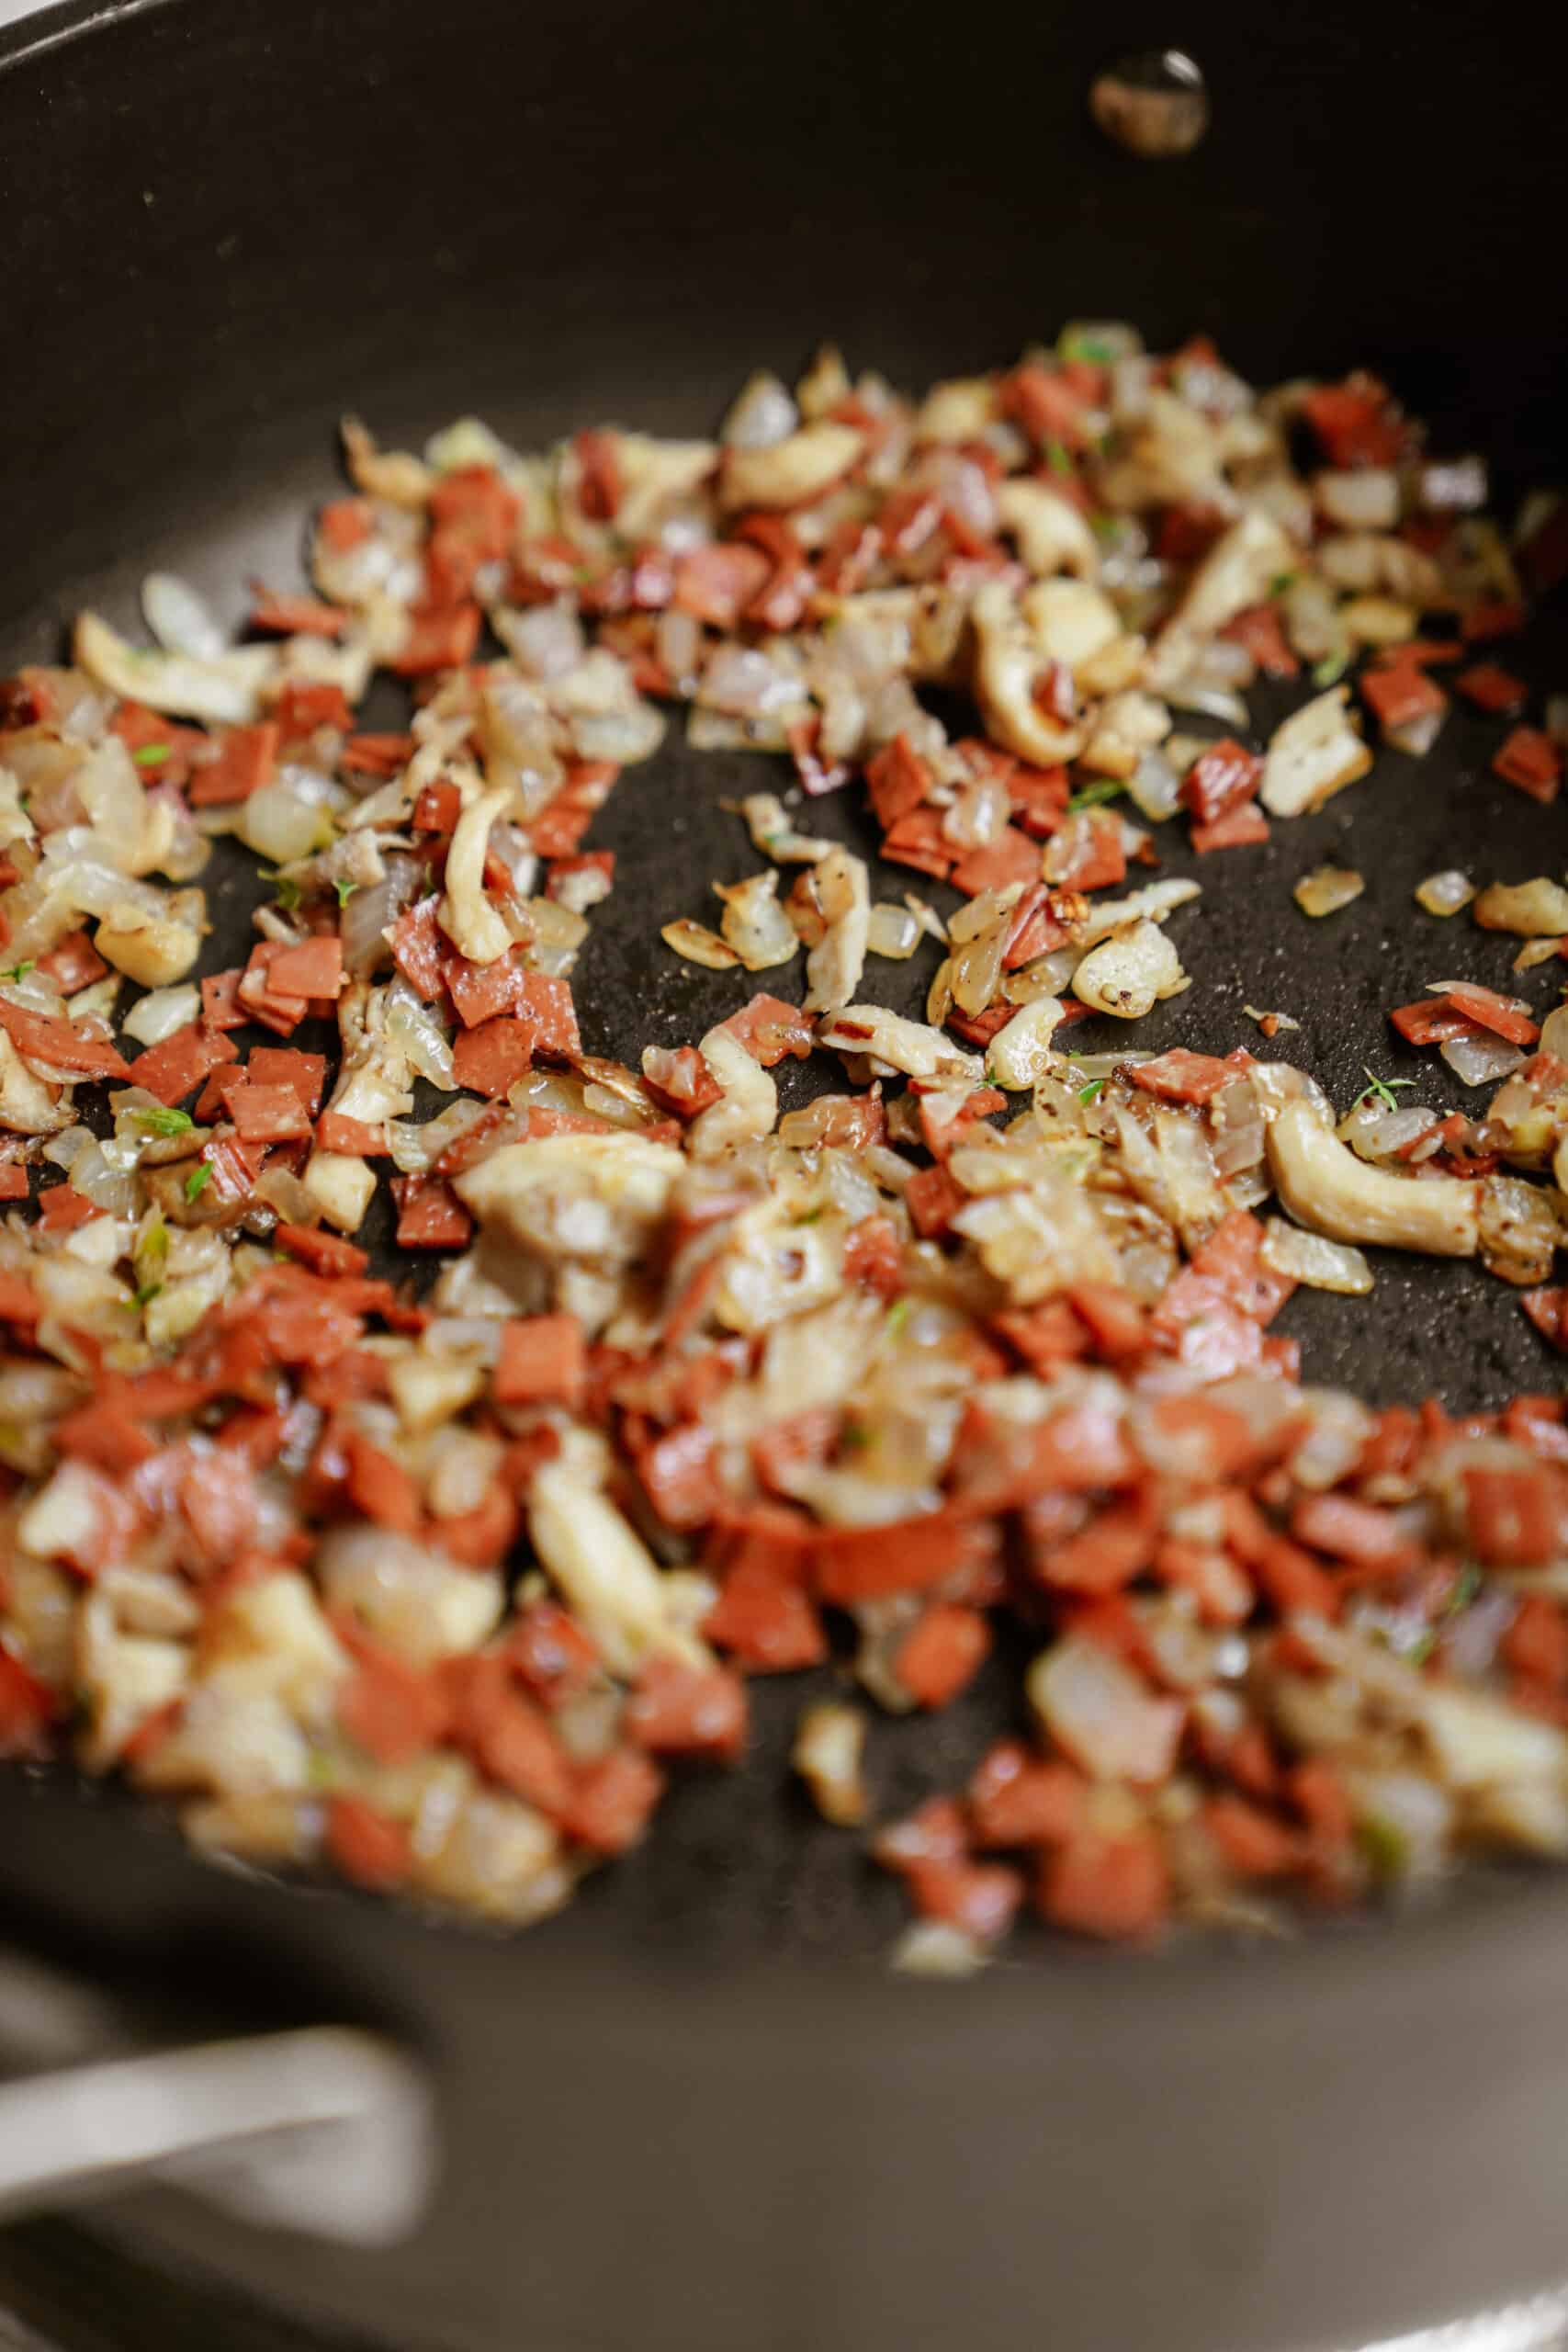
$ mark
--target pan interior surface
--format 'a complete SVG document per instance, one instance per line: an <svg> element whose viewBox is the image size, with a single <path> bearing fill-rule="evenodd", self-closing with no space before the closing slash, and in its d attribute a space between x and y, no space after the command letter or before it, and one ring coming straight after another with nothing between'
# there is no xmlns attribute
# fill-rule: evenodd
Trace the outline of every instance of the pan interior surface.
<svg viewBox="0 0 1568 2352"><path fill-rule="evenodd" d="M1175 28L1209 75L1214 127L1193 158L1162 171L1104 146L1084 112L1093 73L1162 27L1017 9L971 38L919 27L889 0L812 0L746 28L714 0L664 11L454 0L440 9L151 0L56 10L0 33L0 180L11 361L0 375L7 471L0 667L55 655L68 615L87 601L128 625L146 571L181 571L235 619L250 576L293 584L308 509L335 489L334 421L348 409L405 446L465 413L527 448L594 421L703 433L752 367L793 372L822 338L906 385L1002 361L1073 317L1129 317L1157 347L1201 328L1255 381L1366 364L1385 372L1444 450L1486 451L1508 497L1560 475L1568 321L1542 291L1532 224L1561 217L1563 26L1506 41L1496 17L1393 0L1371 32L1351 0L1263 26L1202 0ZM301 1983L323 1957L436 2050L449 2096L453 2167L427 2232L378 2262L267 2241L155 2199L121 2216L133 2242L228 2276L293 2310L434 2352L645 2345L1012 2345L1027 2322L1061 2352L1156 2342L1168 2352L1294 2352L1397 2332L1549 2280L1561 2244L1551 2186L1561 2098L1562 1899L1548 1888L1469 1894L1441 1916L1314 1937L1302 1951L1095 1964L1041 1947L973 1990L891 1986L869 1964L893 1932L897 1899L789 1796L784 1757L799 1685L763 1693L761 1743L745 1775L684 1788L649 1847L525 1943L499 1945L338 1896L297 1896L197 1865L118 1799L6 1777L0 1804L16 1917L52 1913L100 1961L206 1977L239 1947ZM1415 881L1446 865L1513 880L1564 865L1564 824L1486 774L1495 729L1457 713L1426 763L1382 755L1372 778L1257 850L1204 860L1160 846L1206 893L1181 942L1195 989L1141 1025L1138 1046L1257 1044L1244 1002L1293 1013L1297 1057L1344 1103L1376 1069L1401 1069L1382 1013L1441 973L1497 981L1478 934L1415 915ZM779 765L674 744L625 781L592 833L621 862L575 984L587 1035L607 1054L687 1041L739 1001L730 982L673 962L655 933L757 862L720 799L781 784ZM1373 1305L1300 1295L1286 1314L1311 1375L1388 1402L1438 1392L1455 1410L1554 1381L1510 1293L1477 1272L1380 1256ZM958 1779L996 1724L1000 1675L968 1704L886 1741L878 1797L889 1807ZM1291 882L1324 861L1361 868L1364 897L1319 930L1290 903ZM1548 609L1517 656L1536 686L1568 679L1565 616ZM872 831L846 795L812 818L863 850ZM928 967L877 967L897 1010L916 1007ZM240 936L253 895L237 865L214 910ZM1388 255L1416 185L1416 260Z"/></svg>

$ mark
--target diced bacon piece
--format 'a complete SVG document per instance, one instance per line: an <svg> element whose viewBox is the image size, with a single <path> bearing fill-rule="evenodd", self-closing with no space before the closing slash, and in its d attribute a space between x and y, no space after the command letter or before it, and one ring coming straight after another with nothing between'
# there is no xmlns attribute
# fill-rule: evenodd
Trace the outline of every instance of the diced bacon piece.
<svg viewBox="0 0 1568 2352"><path fill-rule="evenodd" d="M297 944L280 944L266 971L269 990L276 995L320 999L335 998L346 985L341 938L334 934L315 936Z"/></svg>
<svg viewBox="0 0 1568 2352"><path fill-rule="evenodd" d="M414 1864L409 1832L402 1823L357 1796L342 1794L329 1798L324 1830L324 1849L336 1869L355 1884L376 1892L389 1892L406 1883Z"/></svg>
<svg viewBox="0 0 1568 2352"><path fill-rule="evenodd" d="M458 1032L453 1048L454 1074L458 1085L493 1100L504 1097L509 1088L532 1068L536 1031L531 1020L502 1016Z"/></svg>
<svg viewBox="0 0 1568 2352"><path fill-rule="evenodd" d="M1521 707L1528 696L1528 689L1524 682L1494 662L1478 662L1468 667L1454 678L1454 688L1478 707L1492 714L1500 715Z"/></svg>
<svg viewBox="0 0 1568 2352"><path fill-rule="evenodd" d="M313 1227L284 1222L278 1225L274 1235L276 1245L316 1272L329 1277L363 1274L369 1264L367 1252L344 1239Z"/></svg>
<svg viewBox="0 0 1568 2352"><path fill-rule="evenodd" d="M103 977L110 967L97 953L85 931L78 930L66 933L54 946L38 959L38 970L56 987L64 997L73 995Z"/></svg>
<svg viewBox="0 0 1568 2352"><path fill-rule="evenodd" d="M209 1032L224 1032L243 1026L246 1016L238 1001L238 989L243 975L239 967L231 967L220 973L204 977L200 983L203 1028Z"/></svg>
<svg viewBox="0 0 1568 2352"><path fill-rule="evenodd" d="M321 1114L316 1126L316 1138L322 1151L351 1157L375 1157L388 1155L389 1143L384 1125L370 1125L329 1109Z"/></svg>
<svg viewBox="0 0 1568 2352"><path fill-rule="evenodd" d="M938 1709L946 1705L972 1681L989 1651L992 1638L987 1619L978 1610L939 1602L928 1608L895 1652L892 1663L896 1677L920 1708Z"/></svg>
<svg viewBox="0 0 1568 2352"><path fill-rule="evenodd" d="M1112 1838L1086 1830L1047 1856L1036 1890L1037 1907L1050 1924L1102 1939L1143 1941L1156 1934L1166 1920L1170 1902L1169 1875L1158 1840L1151 1830Z"/></svg>
<svg viewBox="0 0 1568 2352"><path fill-rule="evenodd" d="M292 1085L255 1086L242 1069L218 1081L223 1103L240 1138L246 1143L271 1143L310 1137L312 1120Z"/></svg>
<svg viewBox="0 0 1568 2352"><path fill-rule="evenodd" d="M314 1119L320 1110L326 1077L326 1057L292 1048L260 1047L254 1048L245 1064L245 1075L255 1086L285 1086L294 1091L310 1118Z"/></svg>
<svg viewBox="0 0 1568 2352"><path fill-rule="evenodd" d="M1128 1073L1135 1086L1168 1102L1204 1104L1239 1074L1234 1062L1177 1047L1151 1060L1133 1066Z"/></svg>
<svg viewBox="0 0 1568 2352"><path fill-rule="evenodd" d="M398 1246L406 1249L427 1248L456 1249L465 1245L472 1233L472 1218L444 1179L409 1177L392 1180L392 1192L399 1212L396 1236Z"/></svg>
<svg viewBox="0 0 1568 2352"><path fill-rule="evenodd" d="M492 1376L492 1395L502 1406L558 1404L573 1413L581 1408L585 1377L585 1351L581 1329L570 1314L558 1313L511 1320L502 1326L501 1352Z"/></svg>
<svg viewBox="0 0 1568 2352"><path fill-rule="evenodd" d="M726 1577L720 1596L704 1622L704 1635L754 1672L789 1672L821 1664L828 1655L828 1642L816 1607L798 1583L742 1562Z"/></svg>
<svg viewBox="0 0 1568 2352"><path fill-rule="evenodd" d="M71 1022L26 1010L5 998L0 998L0 1022L21 1054L51 1067L88 1077L109 1077L124 1080L130 1076L130 1069L116 1048L106 1040L89 1035Z"/></svg>
<svg viewBox="0 0 1568 2352"><path fill-rule="evenodd" d="M420 676L445 670L459 668L473 659L482 623L482 615L478 604L460 603L445 609L434 609L411 614L409 633L400 650L389 666L400 676Z"/></svg>
<svg viewBox="0 0 1568 2352"><path fill-rule="evenodd" d="M452 959L449 944L436 920L439 896L429 896L405 910L390 927L390 944L395 965L423 1001L432 1003L446 995L448 966L460 959Z"/></svg>
<svg viewBox="0 0 1568 2352"><path fill-rule="evenodd" d="M210 1041L200 1025L193 1023L142 1051L130 1069L130 1082L152 1094L161 1103L173 1108L209 1076L214 1065Z"/></svg>
<svg viewBox="0 0 1568 2352"><path fill-rule="evenodd" d="M1228 848L1258 845L1270 840L1270 830L1268 819L1257 805L1247 801L1231 808L1210 824L1193 823L1190 833L1192 847L1199 854L1207 854Z"/></svg>
<svg viewBox="0 0 1568 2352"><path fill-rule="evenodd" d="M186 791L190 804L196 808L238 804L272 781L276 770L280 729L274 720L253 726L228 728L218 740L214 756L200 764L194 764Z"/></svg>
<svg viewBox="0 0 1568 2352"><path fill-rule="evenodd" d="M572 1793L559 1817L561 1830L578 1843L602 1855L612 1856L626 1852L640 1839L664 1790L663 1775L649 1757L636 1748L622 1747L580 1770Z"/></svg>
<svg viewBox="0 0 1568 2352"><path fill-rule="evenodd" d="M341 634L350 618L346 611L320 599L303 594L293 595L275 594L264 590L255 594L250 616L250 626L260 632L288 636L298 634L335 637Z"/></svg>
<svg viewBox="0 0 1568 2352"><path fill-rule="evenodd" d="M764 992L757 995L722 1024L742 1043L749 1054L764 1069L773 1069L787 1054L803 1060L811 1053L816 1030L811 1016L784 1001Z"/></svg>
<svg viewBox="0 0 1568 2352"><path fill-rule="evenodd" d="M1551 739L1540 730L1523 726L1515 728L1492 761L1493 771L1543 805L1554 802L1561 786L1562 759Z"/></svg>
<svg viewBox="0 0 1568 2352"><path fill-rule="evenodd" d="M899 733L869 762L864 774L868 793L877 821L886 831L921 803L931 787L932 778L927 763L914 750L907 734Z"/></svg>
<svg viewBox="0 0 1568 2352"><path fill-rule="evenodd" d="M639 1747L655 1754L696 1754L728 1761L738 1758L745 1741L748 1713L744 1686L730 1669L687 1667L671 1658L658 1657L644 1665L626 1704L624 1721L626 1734Z"/></svg>
<svg viewBox="0 0 1568 2352"><path fill-rule="evenodd" d="M1193 763L1182 782L1180 797L1183 804L1201 825L1212 825L1228 810L1252 800L1262 780L1264 763L1260 756L1228 737L1206 749Z"/></svg>
<svg viewBox="0 0 1568 2352"><path fill-rule="evenodd" d="M1038 846L1019 828L1010 825L998 842L969 851L953 865L948 876L953 887L969 897L985 890L1005 888L1017 882L1026 885L1040 878L1041 854ZM1124 871L1124 860L1116 878Z"/></svg>

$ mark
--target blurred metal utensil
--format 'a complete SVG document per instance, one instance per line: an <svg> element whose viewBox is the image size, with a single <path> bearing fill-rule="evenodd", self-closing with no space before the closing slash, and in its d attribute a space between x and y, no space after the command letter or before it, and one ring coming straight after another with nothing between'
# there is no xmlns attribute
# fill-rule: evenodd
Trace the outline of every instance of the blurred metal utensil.
<svg viewBox="0 0 1568 2352"><path fill-rule="evenodd" d="M97 2057L115 2018L109 2004L32 1961L0 1957L0 2056L44 2070L0 2084L0 2219L51 2209L154 2179L175 2184L254 2223L291 2228L344 2243L383 2245L409 2234L426 2204L436 2169L433 2101L423 2072L389 2041L359 2029L326 2026L222 2040L145 2054Z"/></svg>

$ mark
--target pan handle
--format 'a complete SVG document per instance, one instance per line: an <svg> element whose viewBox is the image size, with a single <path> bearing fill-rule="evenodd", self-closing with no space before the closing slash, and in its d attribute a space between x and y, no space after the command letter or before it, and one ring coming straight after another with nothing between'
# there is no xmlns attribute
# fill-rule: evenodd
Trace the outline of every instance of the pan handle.
<svg viewBox="0 0 1568 2352"><path fill-rule="evenodd" d="M254 2224L295 2229L341 2243L378 2246L409 2234L426 2207L436 2168L433 2099L423 2071L389 2041L358 2029L325 2026L210 2041L182 2049L61 2065L102 2018L97 1998L29 1961L0 1954L0 2033L26 2019L28 2053L50 2069L0 2084L0 2219L7 2220L156 2181L179 2186Z"/></svg>

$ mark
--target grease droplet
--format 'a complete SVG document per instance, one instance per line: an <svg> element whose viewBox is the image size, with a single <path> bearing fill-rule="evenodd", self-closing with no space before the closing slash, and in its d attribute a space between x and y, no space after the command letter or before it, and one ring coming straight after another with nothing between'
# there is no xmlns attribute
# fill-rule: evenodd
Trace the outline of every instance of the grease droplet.
<svg viewBox="0 0 1568 2352"><path fill-rule="evenodd" d="M1090 110L1099 128L1116 143L1145 159L1168 159L1190 153L1205 134L1210 122L1210 107L1203 74L1191 58L1179 50L1145 51L1122 59L1097 77L1089 94Z"/></svg>

